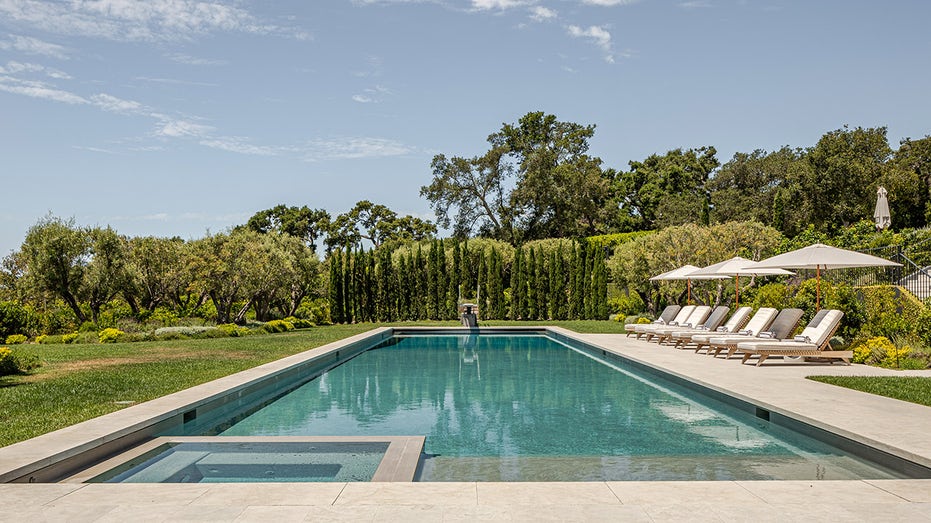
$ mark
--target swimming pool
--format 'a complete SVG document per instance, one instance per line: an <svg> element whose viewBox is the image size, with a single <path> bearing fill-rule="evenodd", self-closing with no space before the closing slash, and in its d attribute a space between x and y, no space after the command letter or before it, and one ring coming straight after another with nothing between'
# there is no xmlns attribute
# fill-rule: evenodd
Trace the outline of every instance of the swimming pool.
<svg viewBox="0 0 931 523"><path fill-rule="evenodd" d="M535 481L805 479L877 479L902 477L878 464L871 463L664 378L582 346L569 345L540 334L507 335L484 334L478 335L398 335L352 356L283 395L243 409L207 433L228 436L376 436L426 435L425 455L417 476L420 481Z"/></svg>

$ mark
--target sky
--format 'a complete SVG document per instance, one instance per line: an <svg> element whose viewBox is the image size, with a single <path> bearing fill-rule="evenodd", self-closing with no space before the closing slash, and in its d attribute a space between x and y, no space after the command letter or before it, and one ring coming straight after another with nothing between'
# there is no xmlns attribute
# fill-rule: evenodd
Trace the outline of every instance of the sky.
<svg viewBox="0 0 931 523"><path fill-rule="evenodd" d="M176 236L193 240L246 222L255 212L281 204L322 208L336 216L365 198L404 214L435 218L418 190L431 181L430 161L436 154L473 157L487 151L487 136L531 111L544 111L564 121L597 125L590 151L612 169L677 148L715 146L722 164L737 152L813 146L824 133L844 126L887 127L890 144L931 134L931 31L931 2L832 0L260 0L0 0L0 258L19 248L29 228L50 214L86 226L109 226L128 236Z"/></svg>

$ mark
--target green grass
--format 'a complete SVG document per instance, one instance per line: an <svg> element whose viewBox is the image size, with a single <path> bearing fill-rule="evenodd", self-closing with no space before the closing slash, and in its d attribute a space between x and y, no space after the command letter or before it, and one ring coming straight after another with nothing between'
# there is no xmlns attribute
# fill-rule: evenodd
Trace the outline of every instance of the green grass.
<svg viewBox="0 0 931 523"><path fill-rule="evenodd" d="M860 391L906 401L923 405L931 406L931 377L903 376L861 377L833 376L811 376L812 380L844 387Z"/></svg>
<svg viewBox="0 0 931 523"><path fill-rule="evenodd" d="M374 324L328 326L282 334L256 335L238 338L197 339L111 344L39 345L21 345L16 349L36 353L45 364L31 375L0 377L0 447L24 440L95 417L181 390L366 331L379 326ZM513 322L481 322L481 325L558 325L578 332L595 333L623 333L623 325L617 322L601 321ZM406 322L390 324L400 326L458 326L459 322Z"/></svg>

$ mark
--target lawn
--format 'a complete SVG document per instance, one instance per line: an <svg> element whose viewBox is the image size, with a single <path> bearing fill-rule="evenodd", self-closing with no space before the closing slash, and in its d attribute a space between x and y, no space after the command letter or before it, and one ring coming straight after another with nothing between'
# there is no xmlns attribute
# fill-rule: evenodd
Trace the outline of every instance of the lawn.
<svg viewBox="0 0 931 523"><path fill-rule="evenodd" d="M808 379L874 394L902 400L927 406L931 406L931 378L927 377L907 376L859 377L835 376L813 376Z"/></svg>
<svg viewBox="0 0 931 523"><path fill-rule="evenodd" d="M0 377L0 446L4 446L187 388L363 332L379 326L374 324L328 326L282 334L256 335L238 338L198 339L129 343L69 345L37 345L19 346L18 350L30 351L38 355L45 364L31 375ZM482 322L483 325L558 325L575 331L592 333L623 332L623 324L607 321L564 321L560 322ZM458 322L419 322L391 324L402 326L457 326Z"/></svg>

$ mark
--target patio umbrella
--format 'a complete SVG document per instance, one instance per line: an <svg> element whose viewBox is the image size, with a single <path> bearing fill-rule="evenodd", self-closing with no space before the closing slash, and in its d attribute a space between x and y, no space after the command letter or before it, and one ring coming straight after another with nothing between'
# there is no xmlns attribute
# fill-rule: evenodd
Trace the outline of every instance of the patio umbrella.
<svg viewBox="0 0 931 523"><path fill-rule="evenodd" d="M778 268L764 268L756 267L754 262L739 256L736 256L730 259L714 264L691 273L692 276L718 275L725 276L733 276L735 279L735 307L739 307L739 277L742 275L749 275L753 276L762 275L791 275L795 273Z"/></svg>
<svg viewBox="0 0 931 523"><path fill-rule="evenodd" d="M901 264L870 255L817 243L800 249L775 256L756 263L752 267L757 269L780 268L815 269L817 281L816 309L820 310L820 274L822 270L848 268L884 266L901 266Z"/></svg>
<svg viewBox="0 0 931 523"><path fill-rule="evenodd" d="M699 267L688 264L650 278L651 281L660 281L683 280L687 280L688 298L688 303L691 304L691 281L694 279L698 280L719 279L725 278L728 276L714 275L704 275L692 276L692 273L700 269Z"/></svg>
<svg viewBox="0 0 931 523"><path fill-rule="evenodd" d="M884 187L880 186L877 191L877 200L874 215L874 219L877 230L887 229L891 224L891 215L888 204L887 194L888 194Z"/></svg>

